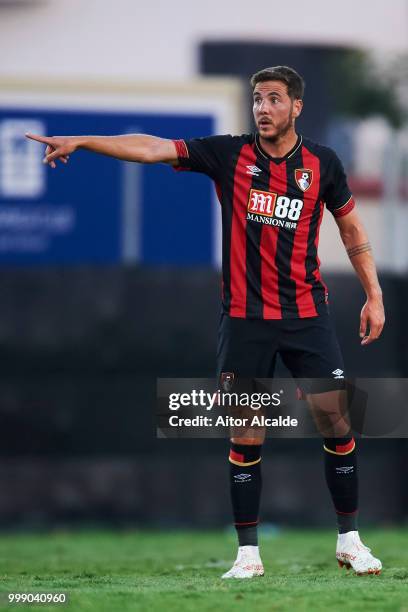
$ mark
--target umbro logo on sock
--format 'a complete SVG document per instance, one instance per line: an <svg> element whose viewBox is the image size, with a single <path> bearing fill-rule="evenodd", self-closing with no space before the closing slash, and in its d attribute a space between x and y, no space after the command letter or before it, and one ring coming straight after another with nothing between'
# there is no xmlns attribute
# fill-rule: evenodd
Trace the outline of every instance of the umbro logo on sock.
<svg viewBox="0 0 408 612"><path fill-rule="evenodd" d="M354 468L353 466L345 466L341 467L336 467L336 473L343 474L348 474L353 472Z"/></svg>
<svg viewBox="0 0 408 612"><path fill-rule="evenodd" d="M251 474L245 473L239 473L241 474L234 475L234 480L238 482L247 482L251 480Z"/></svg>
<svg viewBox="0 0 408 612"><path fill-rule="evenodd" d="M332 374L334 374L335 379L340 379L344 378L343 374L344 374L343 370L339 369L335 369L337 370L332 371Z"/></svg>

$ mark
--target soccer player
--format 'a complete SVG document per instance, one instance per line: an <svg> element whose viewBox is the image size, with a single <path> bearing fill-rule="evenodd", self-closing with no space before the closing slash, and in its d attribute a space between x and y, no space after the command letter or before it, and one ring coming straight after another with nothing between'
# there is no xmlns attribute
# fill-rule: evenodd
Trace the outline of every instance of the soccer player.
<svg viewBox="0 0 408 612"><path fill-rule="evenodd" d="M171 140L145 135L46 137L26 134L46 146L44 162L54 168L57 160L67 163L70 154L80 148L124 160L145 163L165 162L177 168L206 173L215 183L222 210L223 246L223 311L219 332L217 369L221 384L246 378L267 378L273 376L276 357L278 353L293 376L299 379L325 379L324 389L315 382L304 391L324 440L323 448L326 478L337 516L338 532L336 555L339 565L353 568L357 574L379 573L382 565L361 542L357 528L358 492L356 447L344 410L344 363L328 310L328 294L319 271L318 247L319 229L325 207L333 214L343 242L367 297L360 316L361 345L366 346L380 336L384 323L382 295L368 238L356 209L341 162L331 149L306 139L295 131L295 121L302 111L304 82L297 72L290 67L278 66L259 71L251 77L256 133L238 136L222 135L189 140ZM258 548L257 529L261 489L261 454L264 431L232 435L229 458L232 507L239 545L236 563L222 578L250 578L263 575L264 571Z"/></svg>

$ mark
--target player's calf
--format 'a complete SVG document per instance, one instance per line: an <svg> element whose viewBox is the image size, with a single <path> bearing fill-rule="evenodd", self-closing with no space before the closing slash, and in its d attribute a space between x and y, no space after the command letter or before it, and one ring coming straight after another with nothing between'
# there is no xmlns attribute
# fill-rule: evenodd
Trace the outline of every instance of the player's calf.
<svg viewBox="0 0 408 612"><path fill-rule="evenodd" d="M357 530L358 502L358 480L356 448L355 442L353 436L349 436L344 438L325 438L324 443L325 475L327 484L331 495L336 513L339 533L341 534Z"/></svg>
<svg viewBox="0 0 408 612"><path fill-rule="evenodd" d="M357 528L358 502L358 486L356 448L354 438L350 436L345 438L330 438L324 440L326 480L331 493L336 512L339 531L336 550L336 557L340 567L353 568L357 575L374 574L380 574L382 567L381 561L373 556L370 549L365 546L361 541Z"/></svg>
<svg viewBox="0 0 408 612"><path fill-rule="evenodd" d="M230 488L235 527L237 532L239 546L237 558L231 570L225 573L221 578L251 578L264 575L264 570L259 553L257 528L259 520L259 508L262 483L261 472L261 452L262 446L258 444L238 444L232 441L229 455L230 473Z"/></svg>
<svg viewBox="0 0 408 612"><path fill-rule="evenodd" d="M259 509L262 484L261 465L261 445L257 445L237 444L232 441L229 454L230 474L230 488L235 527L238 535L239 546L258 546L257 527L259 520Z"/></svg>

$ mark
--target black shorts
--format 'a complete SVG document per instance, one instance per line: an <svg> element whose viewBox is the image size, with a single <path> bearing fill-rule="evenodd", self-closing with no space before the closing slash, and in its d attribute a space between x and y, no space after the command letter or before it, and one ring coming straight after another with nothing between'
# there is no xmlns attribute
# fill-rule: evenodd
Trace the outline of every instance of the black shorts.
<svg viewBox="0 0 408 612"><path fill-rule="evenodd" d="M232 373L236 379L273 378L278 353L286 367L295 379L324 380L329 383L329 388L342 388L344 384L344 362L330 314L326 311L317 317L298 319L266 320L231 318L223 312L219 328L217 358L217 375L219 379L223 373Z"/></svg>

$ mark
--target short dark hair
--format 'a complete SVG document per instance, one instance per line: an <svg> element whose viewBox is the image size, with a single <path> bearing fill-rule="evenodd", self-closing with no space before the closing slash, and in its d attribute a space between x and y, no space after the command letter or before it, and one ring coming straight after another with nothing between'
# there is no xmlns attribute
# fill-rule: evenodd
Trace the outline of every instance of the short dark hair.
<svg viewBox="0 0 408 612"><path fill-rule="evenodd" d="M261 70L252 75L250 82L253 90L257 83L268 81L280 81L286 84L287 88L287 93L292 100L297 99L303 99L305 84L303 79L294 69L287 66L276 66L267 68Z"/></svg>

